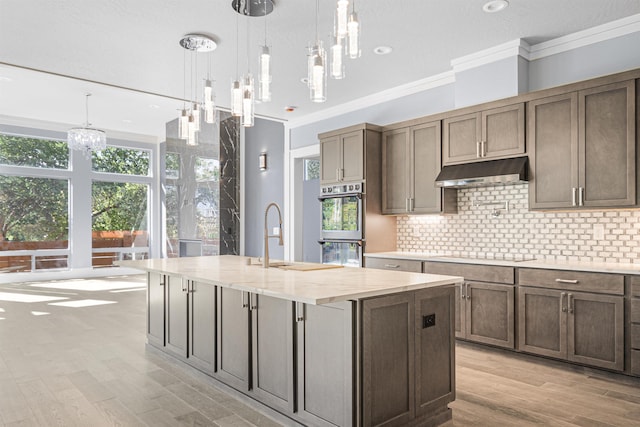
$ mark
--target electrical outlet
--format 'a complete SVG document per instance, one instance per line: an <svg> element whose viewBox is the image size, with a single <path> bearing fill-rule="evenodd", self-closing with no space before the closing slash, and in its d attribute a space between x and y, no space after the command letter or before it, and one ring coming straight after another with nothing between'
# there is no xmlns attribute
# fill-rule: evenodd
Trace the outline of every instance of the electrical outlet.
<svg viewBox="0 0 640 427"><path fill-rule="evenodd" d="M423 318L423 323L422 327L425 328L435 326L436 322L436 315L434 314L430 314L428 315L424 315Z"/></svg>
<svg viewBox="0 0 640 427"><path fill-rule="evenodd" d="M593 239L596 240L604 240L604 225L602 224L594 224L593 229Z"/></svg>

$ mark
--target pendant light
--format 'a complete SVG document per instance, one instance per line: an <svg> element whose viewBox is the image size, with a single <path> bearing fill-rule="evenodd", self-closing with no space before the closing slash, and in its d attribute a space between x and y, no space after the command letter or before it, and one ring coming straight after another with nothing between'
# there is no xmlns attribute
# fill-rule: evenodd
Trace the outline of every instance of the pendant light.
<svg viewBox="0 0 640 427"><path fill-rule="evenodd" d="M334 35L333 38L333 43L330 49L330 73L332 78L337 79L343 79L345 76L343 56L344 56L344 52L343 39L339 37Z"/></svg>
<svg viewBox="0 0 640 427"><path fill-rule="evenodd" d="M326 79L327 75L326 58L326 53L323 46L322 41L319 40L318 33L319 7L319 1L316 0L316 39L315 44L310 47L308 53L308 81L310 92L310 98L312 102L326 102Z"/></svg>
<svg viewBox="0 0 640 427"><path fill-rule="evenodd" d="M235 80L231 83L231 112L232 116L236 117L240 117L242 114L242 89L240 81L238 77L239 49L239 19L236 15L236 76ZM240 5L238 2L238 7L237 12L240 13Z"/></svg>
<svg viewBox="0 0 640 427"><path fill-rule="evenodd" d="M267 3L265 0L264 7L264 44L261 48L261 51L259 59L259 81L258 100L261 102L269 102L271 99L271 90L270 86L271 82L271 59L270 50L267 44Z"/></svg>
<svg viewBox="0 0 640 427"><path fill-rule="evenodd" d="M349 18L347 26L347 40L348 38L347 48L348 54L351 59L355 59L360 57L361 53L360 46L360 26L357 15L355 11L355 0L353 0L353 5L352 12Z"/></svg>
<svg viewBox="0 0 640 427"><path fill-rule="evenodd" d="M334 34L339 38L344 38L347 34L348 11L349 1L347 0L337 0L336 11L336 15L334 27Z"/></svg>
<svg viewBox="0 0 640 427"><path fill-rule="evenodd" d="M87 93L85 97L85 116L86 120L83 126L70 129L67 133L67 141L70 148L82 152L86 158L91 158L91 152L103 150L106 148L106 133L102 130L91 128L91 124L89 121L89 112L88 101L91 94Z"/></svg>
<svg viewBox="0 0 640 427"><path fill-rule="evenodd" d="M186 99L186 49L183 53L183 83L184 81L183 90L183 107L180 114L178 124L178 139L187 139L189 134L188 125L189 118L189 114L186 108L186 104L184 100Z"/></svg>
<svg viewBox="0 0 640 427"><path fill-rule="evenodd" d="M207 67L207 78L205 79L204 88L203 104L204 118L205 123L211 124L215 122L215 113L216 107L215 107L213 87L211 77L211 55L209 55Z"/></svg>
<svg viewBox="0 0 640 427"><path fill-rule="evenodd" d="M243 78L242 93L242 109L241 124L245 127L252 127L254 123L255 90L253 77L250 71L250 60L249 25L250 21L247 18L246 25L246 48L247 72ZM246 3L250 5L250 0Z"/></svg>

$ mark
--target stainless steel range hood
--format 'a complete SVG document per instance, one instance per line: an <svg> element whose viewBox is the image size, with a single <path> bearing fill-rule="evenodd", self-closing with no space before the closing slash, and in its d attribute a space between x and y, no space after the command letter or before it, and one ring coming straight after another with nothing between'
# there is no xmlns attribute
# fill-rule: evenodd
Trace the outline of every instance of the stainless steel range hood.
<svg viewBox="0 0 640 427"><path fill-rule="evenodd" d="M446 166L443 167L435 182L438 187L456 188L475 187L514 184L521 183L527 181L527 157L513 158Z"/></svg>

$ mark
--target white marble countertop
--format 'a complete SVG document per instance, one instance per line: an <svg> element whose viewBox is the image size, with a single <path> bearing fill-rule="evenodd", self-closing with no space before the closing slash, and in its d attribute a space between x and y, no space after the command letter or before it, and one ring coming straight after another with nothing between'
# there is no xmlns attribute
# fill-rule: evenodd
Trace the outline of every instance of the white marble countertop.
<svg viewBox="0 0 640 427"><path fill-rule="evenodd" d="M473 264L511 266L521 268L533 268L548 269L567 270L622 274L640 274L640 264L573 261L537 259L527 259L521 256L510 259L480 258L469 258L444 254L396 251L397 252L391 252L369 253L364 256L379 258L399 259L461 263Z"/></svg>
<svg viewBox="0 0 640 427"><path fill-rule="evenodd" d="M259 265L247 265L248 257L226 256L211 256L155 259L132 261L118 261L118 265L154 272L177 275L184 278L255 293L311 304L321 304L359 299L426 288L462 283L462 277L356 268L337 268L309 271L286 270L275 268L263 268Z"/></svg>

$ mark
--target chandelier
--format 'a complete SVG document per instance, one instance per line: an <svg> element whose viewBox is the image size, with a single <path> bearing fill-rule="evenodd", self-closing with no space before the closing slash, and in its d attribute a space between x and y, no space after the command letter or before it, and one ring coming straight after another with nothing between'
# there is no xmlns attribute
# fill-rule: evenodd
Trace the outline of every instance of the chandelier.
<svg viewBox="0 0 640 427"><path fill-rule="evenodd" d="M91 158L91 152L103 150L106 148L106 134L104 131L90 127L88 108L88 100L91 95L89 92L85 98L85 106L86 120L83 126L70 129L67 133L67 141L70 148L81 152L86 158Z"/></svg>

